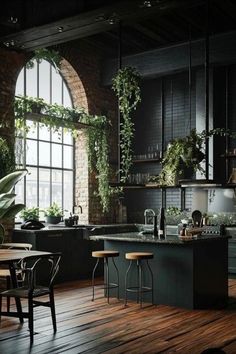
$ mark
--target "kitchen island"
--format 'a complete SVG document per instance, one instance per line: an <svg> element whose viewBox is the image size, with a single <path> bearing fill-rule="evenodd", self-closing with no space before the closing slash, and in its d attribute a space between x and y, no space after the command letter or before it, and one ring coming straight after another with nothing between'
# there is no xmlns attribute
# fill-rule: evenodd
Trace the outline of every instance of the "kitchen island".
<svg viewBox="0 0 236 354"><path fill-rule="evenodd" d="M125 273L129 264L125 257L125 252L153 252L155 258L149 262L153 271L154 279L154 304L161 304L175 306L190 309L213 308L219 308L227 305L228 297L228 236L220 236L206 235L187 241L180 240L177 235L167 235L166 240L160 240L151 235L147 235L141 232L128 232L126 233L97 235L91 236L91 240L104 240L104 250L115 250L120 252L120 256L115 260L119 270L120 276L120 297L123 298L124 294L124 283ZM134 286L137 278L136 271L136 266L131 268L131 275L129 278L129 285ZM150 284L149 273L144 269L144 284ZM111 281L115 281L115 275L114 270L111 265L110 277ZM150 293L143 296L145 301L150 302ZM130 298L134 298L134 294L129 294Z"/></svg>

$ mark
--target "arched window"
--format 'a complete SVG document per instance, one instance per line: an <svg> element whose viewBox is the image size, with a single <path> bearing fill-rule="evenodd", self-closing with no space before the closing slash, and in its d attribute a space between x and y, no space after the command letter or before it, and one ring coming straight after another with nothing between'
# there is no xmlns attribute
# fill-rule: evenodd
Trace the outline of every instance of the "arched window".
<svg viewBox="0 0 236 354"><path fill-rule="evenodd" d="M73 203L74 167L74 142L71 133L61 128L58 132L54 132L38 122L34 128L28 132L24 140L22 137L16 137L16 141L21 138L21 145L23 147L19 162L23 166L24 164L30 173L22 183L18 183L16 188L17 198L17 202L24 202L27 207L37 206L43 208L50 206L54 202L58 203L63 209L72 211ZM66 107L72 107L72 102L68 88L62 76L54 68L48 61L44 60L39 63L34 60L34 67L30 68L24 67L21 71L18 78L16 87L15 96L23 95L42 98L49 103L62 105ZM33 122L27 119L27 125L32 126Z"/></svg>

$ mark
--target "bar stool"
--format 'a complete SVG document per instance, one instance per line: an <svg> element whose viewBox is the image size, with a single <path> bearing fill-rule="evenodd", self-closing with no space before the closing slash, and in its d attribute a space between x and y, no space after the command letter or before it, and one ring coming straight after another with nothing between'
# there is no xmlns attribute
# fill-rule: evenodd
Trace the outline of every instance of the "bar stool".
<svg viewBox="0 0 236 354"><path fill-rule="evenodd" d="M94 278L96 269L101 258L104 260L105 271L104 284L104 294L107 298L107 302L109 303L109 290L113 288L117 288L117 298L119 301L119 274L118 269L115 263L114 258L119 256L119 251L114 251L105 250L101 251L93 251L91 256L97 258L97 261L94 267L92 274L92 290L93 288L92 297L92 301L94 301L94 287L95 289ZM117 278L117 283L110 283L109 280L109 266L108 259L111 258L114 266L116 270Z"/></svg>
<svg viewBox="0 0 236 354"><path fill-rule="evenodd" d="M130 261L130 263L125 276L125 307L127 304L127 292L132 292L137 293L137 303L141 302L140 303L140 308L142 308L142 297L143 293L150 292L151 292L152 296L152 305L153 303L153 275L152 271L148 262L148 260L153 258L153 253L145 252L130 252L132 253L127 253L125 254L125 258ZM133 260L137 262L138 278L138 284L135 286L127 286L127 282L128 274L131 268ZM150 273L151 277L151 286L143 286L143 276L142 261L143 261L146 260L147 267Z"/></svg>

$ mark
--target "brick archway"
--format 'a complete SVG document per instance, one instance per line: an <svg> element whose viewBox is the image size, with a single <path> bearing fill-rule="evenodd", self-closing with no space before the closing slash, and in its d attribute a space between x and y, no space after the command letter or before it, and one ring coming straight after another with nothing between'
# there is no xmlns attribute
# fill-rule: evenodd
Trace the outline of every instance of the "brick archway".
<svg viewBox="0 0 236 354"><path fill-rule="evenodd" d="M83 130L81 130L75 142L75 205L80 205L82 208L82 213L79 217L81 223L89 223L89 181L88 162L88 158L86 150L86 144L85 135ZM78 74L67 60L63 58L61 65L61 71L62 75L68 86L72 99L74 107L83 107L88 113L88 102L84 86Z"/></svg>

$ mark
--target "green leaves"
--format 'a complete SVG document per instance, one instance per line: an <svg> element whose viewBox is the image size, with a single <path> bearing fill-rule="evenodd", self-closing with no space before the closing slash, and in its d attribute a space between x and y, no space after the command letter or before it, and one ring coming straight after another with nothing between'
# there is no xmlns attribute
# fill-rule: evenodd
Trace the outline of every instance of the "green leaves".
<svg viewBox="0 0 236 354"><path fill-rule="evenodd" d="M6 219L11 218L13 217L25 207L24 204L13 204L14 200L15 200L16 194L12 193L12 191L16 183L21 179L27 174L27 170L18 170L7 175L0 180L0 219ZM4 229L3 228L0 223L0 237L1 239L1 234Z"/></svg>
<svg viewBox="0 0 236 354"><path fill-rule="evenodd" d="M98 182L98 190L96 194L100 199L101 207L102 205L103 212L107 212L109 210L110 202L110 198L113 192L109 184L109 178L110 172L108 150L109 152L108 137L108 130L110 123L105 116L98 116L84 115L80 121L89 125L85 131L86 135L88 159L89 166L90 170L95 171Z"/></svg>
<svg viewBox="0 0 236 354"><path fill-rule="evenodd" d="M20 180L27 174L27 170L18 170L16 171L11 173L7 175L0 180L0 193L9 193L14 187L16 183Z"/></svg>
<svg viewBox="0 0 236 354"><path fill-rule="evenodd" d="M131 67L126 67L119 70L115 78L113 78L112 83L113 83L112 87L118 97L120 113L121 113L123 119L120 125L120 138L121 160L120 162L121 166L121 182L126 182L132 165L132 144L135 130L134 128L134 124L131 119L131 115L132 111L136 110L138 104L141 100L139 82L140 84L140 76L136 69Z"/></svg>

